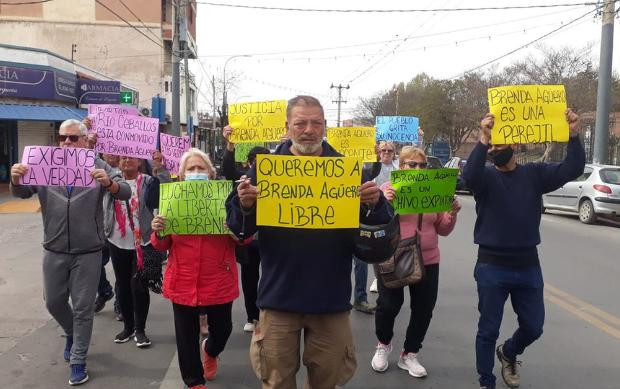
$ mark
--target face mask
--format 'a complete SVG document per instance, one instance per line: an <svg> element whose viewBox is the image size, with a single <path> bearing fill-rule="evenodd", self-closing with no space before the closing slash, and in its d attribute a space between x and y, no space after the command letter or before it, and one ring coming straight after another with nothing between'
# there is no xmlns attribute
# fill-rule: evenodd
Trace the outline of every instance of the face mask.
<svg viewBox="0 0 620 389"><path fill-rule="evenodd" d="M206 173L202 173L192 172L187 174L186 173L185 180L188 181L207 180L209 180L208 174Z"/></svg>
<svg viewBox="0 0 620 389"><path fill-rule="evenodd" d="M506 149L494 151L488 154L490 159L496 166L501 167L506 165L511 159L513 155L513 151L512 147L507 147Z"/></svg>

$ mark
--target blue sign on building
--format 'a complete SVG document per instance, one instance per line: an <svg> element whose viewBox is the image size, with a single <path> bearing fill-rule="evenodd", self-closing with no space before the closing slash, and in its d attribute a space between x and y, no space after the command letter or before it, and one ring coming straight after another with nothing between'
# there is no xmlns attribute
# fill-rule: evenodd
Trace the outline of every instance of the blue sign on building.
<svg viewBox="0 0 620 389"><path fill-rule="evenodd" d="M55 69L47 68L29 68L6 66L0 66L0 96L5 97L14 97L47 100L52 100L76 102L75 93L77 79L74 74L69 73Z"/></svg>
<svg viewBox="0 0 620 389"><path fill-rule="evenodd" d="M77 88L75 94L78 99L78 104L120 104L120 82L116 81L106 81L86 79L79 78L77 84Z"/></svg>

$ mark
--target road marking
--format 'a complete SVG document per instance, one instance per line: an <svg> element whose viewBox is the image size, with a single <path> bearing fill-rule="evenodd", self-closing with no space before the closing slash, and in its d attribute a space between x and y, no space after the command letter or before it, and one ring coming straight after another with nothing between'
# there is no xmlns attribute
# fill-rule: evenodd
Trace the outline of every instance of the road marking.
<svg viewBox="0 0 620 389"><path fill-rule="evenodd" d="M620 340L620 318L613 315L598 308L545 282L545 299L560 307L594 326L604 332Z"/></svg>
<svg viewBox="0 0 620 389"><path fill-rule="evenodd" d="M180 389L185 388L185 384L184 386L183 383L178 364L178 352L175 352L165 375L158 389Z"/></svg>

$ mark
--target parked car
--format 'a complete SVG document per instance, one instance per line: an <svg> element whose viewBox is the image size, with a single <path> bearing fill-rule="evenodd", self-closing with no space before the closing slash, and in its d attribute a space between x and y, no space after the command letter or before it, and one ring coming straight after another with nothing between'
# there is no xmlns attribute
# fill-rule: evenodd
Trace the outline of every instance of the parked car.
<svg viewBox="0 0 620 389"><path fill-rule="evenodd" d="M552 192L543 195L543 213L547 209L553 209L578 213L580 221L587 224L591 224L595 222L598 216L616 217L620 215L620 166L586 164L583 174L575 180Z"/></svg>
<svg viewBox="0 0 620 389"><path fill-rule="evenodd" d="M458 157L452 157L445 165L444 167L449 168L456 168L460 170L457 177L457 181L456 190L461 191L471 192L466 186L465 180L462 177L462 173L463 169L467 162L465 159Z"/></svg>
<svg viewBox="0 0 620 389"><path fill-rule="evenodd" d="M427 161L429 170L430 169L437 169L442 168L442 164L439 158L438 158L434 156L427 156Z"/></svg>

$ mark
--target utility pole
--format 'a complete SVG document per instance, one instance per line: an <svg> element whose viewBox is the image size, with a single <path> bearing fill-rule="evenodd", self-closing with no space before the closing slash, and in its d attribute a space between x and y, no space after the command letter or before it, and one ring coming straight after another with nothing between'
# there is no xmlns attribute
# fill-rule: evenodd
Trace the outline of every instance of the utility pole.
<svg viewBox="0 0 620 389"><path fill-rule="evenodd" d="M395 110L395 115L398 116L399 104L399 90L397 87L396 91L396 95Z"/></svg>
<svg viewBox="0 0 620 389"><path fill-rule="evenodd" d="M174 15L174 23L172 50L172 86L171 90L172 100L172 122L171 135L180 136L180 62L179 58L180 48L179 40L180 40L179 34L180 24L179 18L180 10L180 0L173 1Z"/></svg>
<svg viewBox="0 0 620 389"><path fill-rule="evenodd" d="M615 4L615 0L605 0L602 18L602 24L601 45L597 97L597 104L595 130L595 143L593 159L594 163L604 164L607 163L608 157L609 124L609 116L611 91L612 58L613 52L614 10Z"/></svg>
<svg viewBox="0 0 620 389"><path fill-rule="evenodd" d="M214 76L212 76L212 80L211 85L212 83L213 99L213 108L212 125L212 129L214 132L215 135L216 127L216 95L215 84L215 80Z"/></svg>
<svg viewBox="0 0 620 389"><path fill-rule="evenodd" d="M190 134L191 112L191 105L190 82L190 76L188 62L188 54L189 48L187 44L185 44L184 51L184 56L185 78L185 94L186 128L187 132L190 137L190 144L194 145L193 128Z"/></svg>
<svg viewBox="0 0 620 389"><path fill-rule="evenodd" d="M77 44L72 44L71 53L71 62L74 62L74 54L77 53Z"/></svg>
<svg viewBox="0 0 620 389"><path fill-rule="evenodd" d="M338 98L336 101L332 101L334 104L334 102L338 104L337 115L337 127L341 126L340 116L341 118L341 103L345 103L348 101L342 100L342 89L349 89L351 85L348 85L344 86L340 84L337 86L331 84L330 89L334 88L338 89Z"/></svg>

